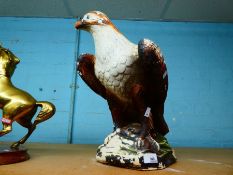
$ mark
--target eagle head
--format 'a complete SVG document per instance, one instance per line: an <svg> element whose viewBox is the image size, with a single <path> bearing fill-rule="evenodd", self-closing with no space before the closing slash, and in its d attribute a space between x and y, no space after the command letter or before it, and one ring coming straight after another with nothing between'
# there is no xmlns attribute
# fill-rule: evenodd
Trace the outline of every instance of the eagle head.
<svg viewBox="0 0 233 175"><path fill-rule="evenodd" d="M81 19L76 22L75 27L77 29L85 30L91 32L93 31L95 27L111 27L117 30L116 28L109 18L103 12L97 11L93 11L86 13Z"/></svg>

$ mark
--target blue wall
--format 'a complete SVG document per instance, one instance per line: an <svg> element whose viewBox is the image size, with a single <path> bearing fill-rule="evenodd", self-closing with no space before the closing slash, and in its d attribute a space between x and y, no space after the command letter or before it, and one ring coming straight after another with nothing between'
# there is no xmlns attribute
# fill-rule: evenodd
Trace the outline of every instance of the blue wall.
<svg viewBox="0 0 233 175"><path fill-rule="evenodd" d="M42 18L44 19L30 18L0 18L0 43L5 47L13 51L21 60L17 67L12 79L15 86L25 90L34 96L38 100L45 100L50 101L55 104L57 111L55 116L49 120L38 126L36 132L35 131L29 141L41 141L46 142L65 143L67 140L69 121L71 89L74 65L76 59L74 54L76 48L75 41L76 33L72 26L75 20L65 19L50 19ZM18 139L26 133L26 129L23 128L16 123L14 123L13 132L1 138L0 139L6 141L14 141Z"/></svg>
<svg viewBox="0 0 233 175"><path fill-rule="evenodd" d="M143 37L149 38L157 43L161 47L165 57L169 73L169 91L165 109L165 116L171 131L167 136L171 144L175 146L218 147L233 147L233 110L231 106L233 102L233 24L198 23L170 22L124 21L113 21L117 26L128 38L136 43ZM110 113L106 102L91 91L74 71L75 65L76 52L81 53L94 53L94 48L91 36L85 32L77 33L74 28L75 19L37 18L11 18L1 17L0 22L0 41L2 45L11 49L21 60L13 77L15 85L29 92L39 100L47 100L53 102L57 108L57 113L53 118L41 124L32 136L29 141L36 142L65 143L70 140L74 143L101 143L107 134L111 132L113 126ZM13 132L0 138L0 141L14 141L27 131L15 123ZM74 105L74 115L72 115L73 110L72 105Z"/></svg>

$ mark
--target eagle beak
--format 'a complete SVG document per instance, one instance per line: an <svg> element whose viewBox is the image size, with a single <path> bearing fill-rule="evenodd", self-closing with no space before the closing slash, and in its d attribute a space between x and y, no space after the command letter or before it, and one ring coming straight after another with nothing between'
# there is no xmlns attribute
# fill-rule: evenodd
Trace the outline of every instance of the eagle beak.
<svg viewBox="0 0 233 175"><path fill-rule="evenodd" d="M81 20L79 22L78 20L75 24L75 28L78 29L82 28L84 25Z"/></svg>

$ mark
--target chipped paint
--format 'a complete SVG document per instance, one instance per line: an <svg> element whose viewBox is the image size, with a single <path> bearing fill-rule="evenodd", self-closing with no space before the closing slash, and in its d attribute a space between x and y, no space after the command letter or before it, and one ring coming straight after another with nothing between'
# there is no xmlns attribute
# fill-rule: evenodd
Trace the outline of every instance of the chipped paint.
<svg viewBox="0 0 233 175"><path fill-rule="evenodd" d="M138 142L139 135L141 128L140 124L135 123L122 128L119 128L114 132L110 134L105 138L104 144L100 145L97 151L96 157L97 161L106 164L123 167L136 169L143 170L150 170L163 169L176 161L175 157L172 150L169 153L166 146L166 150L160 149L160 146L158 142L151 138L146 137L143 143L140 147L137 146ZM162 139L163 143L167 141Z"/></svg>

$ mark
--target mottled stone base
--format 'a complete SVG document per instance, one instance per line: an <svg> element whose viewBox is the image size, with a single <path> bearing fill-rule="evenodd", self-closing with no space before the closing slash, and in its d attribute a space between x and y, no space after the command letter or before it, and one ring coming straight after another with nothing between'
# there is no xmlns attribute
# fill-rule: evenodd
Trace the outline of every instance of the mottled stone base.
<svg viewBox="0 0 233 175"><path fill-rule="evenodd" d="M28 160L30 157L28 153L27 154L27 149L24 148L12 149L5 146L0 146L0 165L3 165L16 163Z"/></svg>
<svg viewBox="0 0 233 175"><path fill-rule="evenodd" d="M172 149L169 145L166 138L158 133L154 140L151 136L147 136L142 142L138 137L141 129L140 124L135 123L125 127L117 130L112 133L105 139L104 144L100 145L97 151L96 158L98 162L115 166L141 170L150 170L163 169L176 162L176 158Z"/></svg>

